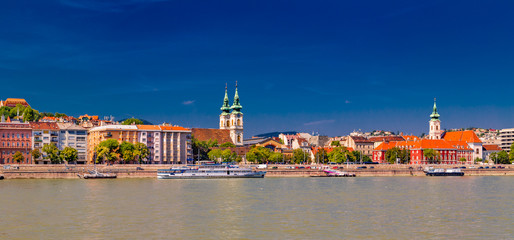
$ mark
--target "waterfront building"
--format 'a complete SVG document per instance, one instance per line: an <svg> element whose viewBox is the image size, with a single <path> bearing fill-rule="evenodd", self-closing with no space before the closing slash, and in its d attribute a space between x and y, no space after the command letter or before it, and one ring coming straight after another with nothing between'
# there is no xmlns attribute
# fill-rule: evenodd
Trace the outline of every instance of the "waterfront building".
<svg viewBox="0 0 514 240"><path fill-rule="evenodd" d="M500 130L499 138L500 146L501 149L509 153L510 153L510 150L511 146L514 142L514 128L509 128L511 129L504 129Z"/></svg>
<svg viewBox="0 0 514 240"><path fill-rule="evenodd" d="M42 150L43 146L49 144L54 144L58 147L59 139L59 128L56 122L30 122L30 126L32 129L32 149L37 149L41 152L43 157L39 159L34 159L34 163L39 164L46 164L50 163L50 159L45 159L46 154Z"/></svg>
<svg viewBox="0 0 514 240"><path fill-rule="evenodd" d="M16 107L17 104L20 104L25 107L29 107L30 106L26 100L21 98L8 98L4 101L0 101L0 107L6 106L11 108Z"/></svg>
<svg viewBox="0 0 514 240"><path fill-rule="evenodd" d="M441 130L441 123L439 119L440 116L437 111L436 100L437 99L434 99L434 103L433 110L432 114L430 115L431 119L429 122L429 139L435 140L436 139L441 139L441 136L443 132L443 130Z"/></svg>
<svg viewBox="0 0 514 240"><path fill-rule="evenodd" d="M429 159L424 156L424 150L431 149L436 150L439 155L433 163L448 164L454 164L465 163L469 164L473 163L473 149L470 148L466 142L452 141L447 141L443 139L420 139L422 140L412 141L384 142L373 150L373 162L386 163L385 155L387 151L393 148L406 149L410 151L410 164L429 164L433 162ZM460 161L464 158L464 162Z"/></svg>
<svg viewBox="0 0 514 240"><path fill-rule="evenodd" d="M106 125L104 126L94 127L89 130L88 143L88 162L92 163L95 156L95 148L103 141L109 139L115 139L120 143L126 141L135 144L139 142L145 144L151 153L146 163L157 164L186 163L187 160L192 158L191 141L191 130L189 129L177 126L159 125Z"/></svg>
<svg viewBox="0 0 514 240"><path fill-rule="evenodd" d="M350 148L354 149L364 155L371 157L373 156L374 143L363 136L353 135L351 135L346 138L346 140L343 145L348 148Z"/></svg>
<svg viewBox="0 0 514 240"><path fill-rule="evenodd" d="M490 158L491 153L497 153L503 150L497 145L495 144L484 144L482 153L483 155L482 159L485 161L486 160L490 162L491 164L491 156Z"/></svg>
<svg viewBox="0 0 514 240"><path fill-rule="evenodd" d="M222 107L219 109L223 112L220 115L219 128L225 130L230 130L230 136L233 143L237 146L243 146L243 114L241 111L243 107L241 106L239 96L238 97L237 81L236 83L235 94L234 98L233 105L229 107L229 100L226 86L225 91L225 95Z"/></svg>
<svg viewBox="0 0 514 240"><path fill-rule="evenodd" d="M78 155L77 162L79 164L85 164L87 160L87 129L84 128L73 123L57 123L59 130L59 141L57 145L60 150L62 150L67 147L71 147L77 150Z"/></svg>
<svg viewBox="0 0 514 240"><path fill-rule="evenodd" d="M378 147L381 143L386 142L391 142L402 141L407 140L402 137L404 136L375 136L373 137L369 137L368 140L372 142L373 142L373 148L374 148Z"/></svg>
<svg viewBox="0 0 514 240"><path fill-rule="evenodd" d="M0 122L0 135L1 139L0 150L0 164L11 164L16 163L13 158L14 154L18 152L22 153L24 160L21 164L31 164L33 163L31 155L32 143L32 129L28 123L14 123Z"/></svg>
<svg viewBox="0 0 514 240"><path fill-rule="evenodd" d="M472 157L474 159L483 157L482 150L482 143L474 131L468 130L466 131L461 131L445 132L443 135L443 139L447 141L458 142L466 142L470 148L474 150Z"/></svg>

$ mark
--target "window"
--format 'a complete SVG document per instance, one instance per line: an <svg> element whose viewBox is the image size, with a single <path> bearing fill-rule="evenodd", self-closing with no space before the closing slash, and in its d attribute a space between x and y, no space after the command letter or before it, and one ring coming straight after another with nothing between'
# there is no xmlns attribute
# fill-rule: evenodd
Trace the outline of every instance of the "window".
<svg viewBox="0 0 514 240"><path fill-rule="evenodd" d="M24 138L24 134L21 134L21 138Z"/></svg>

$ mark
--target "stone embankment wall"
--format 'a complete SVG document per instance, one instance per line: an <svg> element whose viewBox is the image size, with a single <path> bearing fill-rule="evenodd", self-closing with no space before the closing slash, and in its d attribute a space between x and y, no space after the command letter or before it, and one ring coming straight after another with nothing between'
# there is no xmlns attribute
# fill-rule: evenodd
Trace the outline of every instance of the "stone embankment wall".
<svg viewBox="0 0 514 240"><path fill-rule="evenodd" d="M128 165L49 165L0 165L0 175L2 175L7 179L61 179L66 178L70 179L79 178L78 176L96 168L99 172L116 173L118 178L156 178L157 170L172 167L171 165L137 165L132 164ZM357 169L360 165L340 165L338 170L354 173L359 177L380 176L426 176L422 170L425 166L401 165L366 165L367 169ZM308 169L306 164L303 169L295 169L301 165L268 165L266 177L306 177L324 175L323 171L316 169ZM470 169L468 165L467 169L462 169L466 176L514 176L514 166L510 165L503 165L503 169ZM435 168L452 168L456 165L436 165ZM369 168L373 166L373 170ZM331 168L335 166L330 165Z"/></svg>

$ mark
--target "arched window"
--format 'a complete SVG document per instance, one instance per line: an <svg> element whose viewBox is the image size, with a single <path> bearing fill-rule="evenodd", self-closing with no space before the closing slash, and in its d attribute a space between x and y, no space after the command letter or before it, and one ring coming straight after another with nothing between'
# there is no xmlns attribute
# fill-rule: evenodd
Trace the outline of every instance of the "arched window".
<svg viewBox="0 0 514 240"><path fill-rule="evenodd" d="M240 143L241 141L241 137L240 133L237 137L237 142Z"/></svg>
<svg viewBox="0 0 514 240"><path fill-rule="evenodd" d="M230 125L230 123L227 119L226 124L226 126L229 127Z"/></svg>
<svg viewBox="0 0 514 240"><path fill-rule="evenodd" d="M241 122L240 119L237 119L237 126L241 126Z"/></svg>

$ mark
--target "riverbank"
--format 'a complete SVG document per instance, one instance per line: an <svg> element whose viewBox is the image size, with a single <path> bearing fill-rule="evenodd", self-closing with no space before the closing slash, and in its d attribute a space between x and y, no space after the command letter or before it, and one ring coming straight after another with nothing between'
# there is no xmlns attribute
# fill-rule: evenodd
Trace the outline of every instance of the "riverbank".
<svg viewBox="0 0 514 240"><path fill-rule="evenodd" d="M100 172L112 173L116 174L118 178L155 178L157 174L157 169L169 168L173 166L169 165L148 165L128 164L126 165L28 165L3 165L0 169L0 174L7 179L73 179L96 168ZM359 177L392 176L426 176L422 170L425 166L401 165L366 165L366 168L361 168L365 165L345 165L335 166L331 165L330 168L337 167L342 171L354 173ZM318 169L310 169L312 165L268 165L266 177L307 177L324 175L324 172ZM467 166L462 170L466 176L514 176L514 166L510 165L502 165L503 168L478 169L479 166ZM436 165L435 168L452 168L456 165Z"/></svg>

